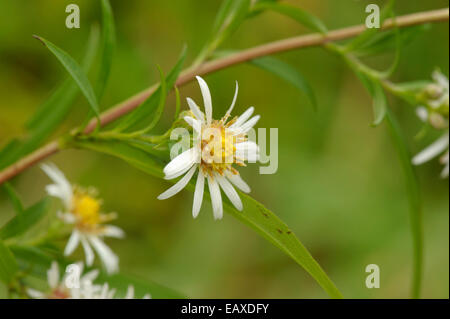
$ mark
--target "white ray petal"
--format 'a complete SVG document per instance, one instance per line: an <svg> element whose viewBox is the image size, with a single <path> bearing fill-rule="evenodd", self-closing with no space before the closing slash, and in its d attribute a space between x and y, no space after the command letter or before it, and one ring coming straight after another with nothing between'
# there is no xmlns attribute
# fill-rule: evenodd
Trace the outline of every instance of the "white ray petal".
<svg viewBox="0 0 450 319"><path fill-rule="evenodd" d="M185 116L184 119L196 132L200 133L201 131L201 124L200 120L197 120L189 116Z"/></svg>
<svg viewBox="0 0 450 319"><path fill-rule="evenodd" d="M227 118L231 113L235 105L237 99L239 87L238 84L237 80L236 82L236 85L235 92L232 102L224 117Z"/></svg>
<svg viewBox="0 0 450 319"><path fill-rule="evenodd" d="M439 71L434 71L432 75L433 79L442 87L448 92L449 90L449 81L447 77L442 73Z"/></svg>
<svg viewBox="0 0 450 319"><path fill-rule="evenodd" d="M255 116L240 126L239 129L241 133L246 133L251 129L252 129L255 124L259 121L260 117L260 115L257 115Z"/></svg>
<svg viewBox="0 0 450 319"><path fill-rule="evenodd" d="M207 178L211 197L214 219L222 219L223 215L223 208L220 189L218 184L216 180L210 176L208 174Z"/></svg>
<svg viewBox="0 0 450 319"><path fill-rule="evenodd" d="M76 217L71 213L64 213L60 211L57 212L57 217L59 218L66 223L71 224L75 223L76 221Z"/></svg>
<svg viewBox="0 0 450 319"><path fill-rule="evenodd" d="M211 96L209 88L207 84L200 76L196 76L196 78L199 84L203 98L207 124L210 124L212 120L212 103Z"/></svg>
<svg viewBox="0 0 450 319"><path fill-rule="evenodd" d="M442 172L441 173L441 178L444 179L449 177L449 163L447 163L444 168Z"/></svg>
<svg viewBox="0 0 450 319"><path fill-rule="evenodd" d="M67 243L64 251L64 255L67 256L71 255L75 250L78 246L80 242L80 232L79 234L78 230L74 229L72 232L70 237Z"/></svg>
<svg viewBox="0 0 450 319"><path fill-rule="evenodd" d="M237 174L236 175L228 172L227 171L226 176L232 184L245 193L250 193L251 190L247 183Z"/></svg>
<svg viewBox="0 0 450 319"><path fill-rule="evenodd" d="M118 268L119 258L114 253L102 240L95 236L89 236L89 240L93 247L95 249L103 263L108 273L110 274L114 273L118 271L119 267Z"/></svg>
<svg viewBox="0 0 450 319"><path fill-rule="evenodd" d="M188 150L184 151L184 152L177 156L167 164L163 170L166 176L171 176L176 174L180 172L181 171L189 169L195 162L198 155L195 148L191 148Z"/></svg>
<svg viewBox="0 0 450 319"><path fill-rule="evenodd" d="M40 299L44 298L44 293L34 289L28 288L27 289L27 293L31 298L36 299Z"/></svg>
<svg viewBox="0 0 450 319"><path fill-rule="evenodd" d="M97 269L95 269L88 272L82 276L81 280L83 284L91 283L97 278L99 274L99 270Z"/></svg>
<svg viewBox="0 0 450 319"><path fill-rule="evenodd" d="M243 114L239 116L235 123L234 123L229 127L231 128L235 128L239 127L246 121L248 120L253 113L254 111L254 107L251 107L247 109Z"/></svg>
<svg viewBox="0 0 450 319"><path fill-rule="evenodd" d="M412 161L414 165L419 165L424 163L430 160L438 155L444 151L449 145L449 137L448 133L447 133L418 154L414 157Z"/></svg>
<svg viewBox="0 0 450 319"><path fill-rule="evenodd" d="M242 211L243 207L242 201L241 200L238 194L234 188L231 184L227 179L228 178L218 175L220 174L215 174L216 179L218 182L220 186L226 195L235 207L240 211Z"/></svg>
<svg viewBox="0 0 450 319"><path fill-rule="evenodd" d="M56 261L53 261L50 268L47 272L47 278L49 286L53 289L57 287L59 282L59 269L58 265Z"/></svg>
<svg viewBox="0 0 450 319"><path fill-rule="evenodd" d="M252 162L256 162L258 160L259 156L259 147L255 142L251 141L247 141L239 143L235 144L236 150L236 157Z"/></svg>
<svg viewBox="0 0 450 319"><path fill-rule="evenodd" d="M88 241L85 237L86 236L80 236L81 243L85 253L86 263L87 266L92 266L95 258L94 253Z"/></svg>
<svg viewBox="0 0 450 319"><path fill-rule="evenodd" d="M197 217L201 208L202 203L203 199L204 189L204 181L205 177L200 168L199 170L195 188L193 204L193 208L192 212L193 214L193 218Z"/></svg>
<svg viewBox="0 0 450 319"><path fill-rule="evenodd" d="M55 192L54 188L52 190L60 196L56 196L62 199L66 207L66 208L70 208L72 201L72 195L73 193L71 185L63 173L53 164L42 164L41 167L42 169L50 178L60 190ZM55 195L49 194L55 196Z"/></svg>
<svg viewBox="0 0 450 319"><path fill-rule="evenodd" d="M125 232L120 228L116 226L112 225L107 225L104 227L104 231L102 235L107 236L105 237L120 238L124 238L125 236Z"/></svg>
<svg viewBox="0 0 450 319"><path fill-rule="evenodd" d="M201 112L199 107L198 106L192 99L188 97L187 100L189 107L192 112L196 118L203 122L205 122L205 118L203 112Z"/></svg>
<svg viewBox="0 0 450 319"><path fill-rule="evenodd" d="M197 168L197 166L193 166L184 177L180 179L177 183L157 197L159 200L163 200L168 198L171 197L176 194L184 188L190 180L195 172Z"/></svg>
<svg viewBox="0 0 450 319"><path fill-rule="evenodd" d="M427 109L425 107L421 106L416 109L416 114L423 122L427 122L428 121L429 113Z"/></svg>
<svg viewBox="0 0 450 319"><path fill-rule="evenodd" d="M125 299L134 299L134 294L135 294L134 290L134 286L130 285L129 285L127 289L127 290L126 294Z"/></svg>

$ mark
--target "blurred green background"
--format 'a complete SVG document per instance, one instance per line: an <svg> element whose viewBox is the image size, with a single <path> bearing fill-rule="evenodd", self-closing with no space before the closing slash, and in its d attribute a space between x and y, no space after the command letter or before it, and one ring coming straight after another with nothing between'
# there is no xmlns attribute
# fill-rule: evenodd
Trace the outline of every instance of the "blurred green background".
<svg viewBox="0 0 450 319"><path fill-rule="evenodd" d="M408 298L412 265L412 247L406 196L402 172L386 127L371 128L372 115L371 101L361 84L338 58L320 48L309 48L278 55L281 59L295 65L311 83L318 97L319 111L314 114L306 97L278 78L252 66L239 65L205 77L211 88L216 118L224 113L230 102L236 79L240 85L236 115L253 104L262 118L257 126L279 128L279 169L275 175L259 175L256 164L240 171L252 187L252 195L273 211L290 226L327 272L347 298ZM51 158L75 184L98 187L106 211L118 211L119 219L115 222L127 232L126 240L106 240L121 258L120 266L123 272L150 279L196 298L321 298L327 296L306 272L280 251L226 213L222 221L214 221L209 203L203 206L198 220L191 217L192 194L185 191L164 202L155 199L169 184L151 177L117 159L87 151L69 150ZM22 133L24 123L65 76L64 70L52 55L30 35L38 33L81 60L91 25L100 21L99 1L79 0L61 1L0 0L0 146ZM111 0L115 15L118 41L111 77L102 105L105 109L158 81L157 63L167 72L175 62L183 45L188 44L188 63L192 60L207 38L220 1L173 1ZM422 296L428 298L449 298L449 215L448 180L439 180L440 164L434 161L418 168L424 205L425 251L425 269ZM448 75L449 39L448 23L434 25L405 48L399 67L393 78L396 82L427 79L436 66ZM223 47L238 49L309 32L295 22L275 13L267 13L247 21ZM383 5L385 1L323 0L286 1L318 15L332 29L362 23L366 17L365 6L371 2ZM410 106L392 98L391 105L400 120L412 152L416 153L438 136L431 134L419 142L413 139L422 126ZM44 186L50 182L37 165L17 177L13 183L27 205L44 196ZM397 1L396 10L397 15L447 7L447 0ZM69 117L55 136L80 123L87 114L88 106L80 96ZM65 6L70 3L79 4L81 11L81 29L65 29ZM381 267L381 289L365 288L365 266L373 262ZM12 209L3 192L0 196L0 225L12 215ZM188 95L201 102L199 88L193 83L180 89L183 101ZM169 126L173 113L174 99L171 94L160 129ZM392 60L393 54L384 54L372 62L386 67Z"/></svg>

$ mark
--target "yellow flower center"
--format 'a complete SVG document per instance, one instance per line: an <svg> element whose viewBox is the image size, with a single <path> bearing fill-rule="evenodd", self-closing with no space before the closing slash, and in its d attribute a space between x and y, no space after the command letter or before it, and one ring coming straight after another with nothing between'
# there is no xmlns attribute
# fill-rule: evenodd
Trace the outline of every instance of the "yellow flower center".
<svg viewBox="0 0 450 319"><path fill-rule="evenodd" d="M232 134L227 128L235 121L230 122L226 125L224 125L222 120L220 121L215 121L208 126L202 127L201 150L201 167L204 173L207 173L212 176L213 172L216 172L223 175L226 170L236 173L236 169L232 168L232 164L236 163L240 165L244 165L243 161L236 157L236 143L247 140L245 134L236 135Z"/></svg>
<svg viewBox="0 0 450 319"><path fill-rule="evenodd" d="M81 225L90 228L97 226L101 221L100 208L100 204L98 200L84 193L80 194L75 193L73 201L73 214L77 216Z"/></svg>

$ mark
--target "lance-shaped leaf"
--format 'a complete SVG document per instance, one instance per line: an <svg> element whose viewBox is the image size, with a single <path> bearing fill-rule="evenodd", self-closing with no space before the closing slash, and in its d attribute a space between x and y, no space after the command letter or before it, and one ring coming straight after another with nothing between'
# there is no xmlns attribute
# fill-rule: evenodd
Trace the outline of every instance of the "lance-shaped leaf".
<svg viewBox="0 0 450 319"><path fill-rule="evenodd" d="M294 234L292 230L273 213L261 204L246 194L240 193L244 208L242 212L236 210L232 204L227 201L223 203L227 212L254 230L289 256L309 273L328 294L333 298L342 298L342 295L321 267ZM89 149L115 156L125 160L132 165L155 177L163 178L163 170L164 164L162 160L149 153L134 148L123 141L99 141L92 139L91 140L79 141L75 142L75 146ZM195 187L192 181L186 188L193 191ZM206 191L205 196L209 199L209 195Z"/></svg>
<svg viewBox="0 0 450 319"><path fill-rule="evenodd" d="M403 28L396 28L382 32L374 34L368 41L352 52L357 56L369 56L391 51L397 49L398 41L397 34L399 34L401 41L402 45L405 46L410 43L416 39L426 31L430 30L430 24L426 24L422 25L414 26Z"/></svg>
<svg viewBox="0 0 450 319"><path fill-rule="evenodd" d="M18 215L22 214L24 211L24 209L20 199L18 195L14 189L9 183L5 183L3 186L10 199L16 213Z"/></svg>
<svg viewBox="0 0 450 319"><path fill-rule="evenodd" d="M49 202L48 199L45 199L27 209L22 213L15 216L0 229L0 239L3 240L14 237L17 237L23 234L40 221L47 211Z"/></svg>
<svg viewBox="0 0 450 319"><path fill-rule="evenodd" d="M351 41L345 46L345 52L351 52L356 50L365 45L378 33L383 29L380 28L368 28L363 32ZM390 0L386 6L383 9L380 15L380 24L382 25L386 18L392 14L392 11L395 4L395 0Z"/></svg>
<svg viewBox="0 0 450 319"><path fill-rule="evenodd" d="M101 0L102 16L102 38L101 59L101 63L97 87L97 95L99 102L103 94L106 87L110 72L112 64L113 54L115 46L115 32L114 19L112 9L109 0Z"/></svg>
<svg viewBox="0 0 450 319"><path fill-rule="evenodd" d="M315 110L317 108L317 101L314 92L312 88L302 74L298 71L288 64L282 61L272 57L262 57L249 62L254 65L272 73L278 76L294 86L306 95L310 101Z"/></svg>
<svg viewBox="0 0 450 319"><path fill-rule="evenodd" d="M377 83L374 83L373 88L374 88L373 95L373 104L374 120L372 124L374 126L378 126L383 120L386 115L387 109L387 101L386 96L383 89L381 85Z"/></svg>
<svg viewBox="0 0 450 319"><path fill-rule="evenodd" d="M35 35L34 37L42 42L55 56L60 62L71 76L77 84L83 94L86 98L92 110L98 118L99 115L99 109L96 96L92 87L85 73L75 60L67 53L49 41L41 37Z"/></svg>
<svg viewBox="0 0 450 319"><path fill-rule="evenodd" d="M3 283L8 284L14 277L14 276L18 270L18 264L10 250L4 243L4 242L0 240L0 279Z"/></svg>
<svg viewBox="0 0 450 319"><path fill-rule="evenodd" d="M306 11L300 8L286 4L279 3L275 2L263 2L256 4L253 8L254 11L270 10L282 14L291 18L295 20L301 24L314 31L326 34L328 31L324 23L320 19Z"/></svg>
<svg viewBox="0 0 450 319"><path fill-rule="evenodd" d="M225 40L238 28L248 15L250 7L250 0L224 0L221 5L215 19L212 29L210 39L203 48L196 60L197 64L206 58Z"/></svg>
<svg viewBox="0 0 450 319"><path fill-rule="evenodd" d="M148 122L149 117L156 116L158 121L161 115L160 113L158 117L158 105L160 104L161 100L168 93L163 91L161 84L155 92L154 92L137 108L122 120L119 123L114 130L117 131L126 131L132 127L137 126L146 121ZM184 47L180 56L176 64L166 77L165 82L165 86L168 88L172 88L174 85L182 68L186 55L186 47ZM160 111L162 112L162 108ZM160 95L163 94L164 96Z"/></svg>
<svg viewBox="0 0 450 319"><path fill-rule="evenodd" d="M410 224L413 242L413 266L411 292L411 298L420 298L423 270L423 257L424 252L423 235L423 223L422 202L418 178L411 160L411 155L407 145L407 141L403 135L403 131L392 112L388 108L386 118L387 125L398 153L399 159L405 176L406 192L409 206Z"/></svg>
<svg viewBox="0 0 450 319"><path fill-rule="evenodd" d="M7 145L0 153L0 168L3 168L12 163L21 157L26 155L35 149L45 141L67 116L72 106L75 99L79 93L79 88L70 77L56 88L49 98L45 101L34 115L30 118L26 124L27 134L22 140L16 139ZM91 66L97 50L99 34L98 28L92 28L88 41L88 43L82 64L83 70L88 71Z"/></svg>

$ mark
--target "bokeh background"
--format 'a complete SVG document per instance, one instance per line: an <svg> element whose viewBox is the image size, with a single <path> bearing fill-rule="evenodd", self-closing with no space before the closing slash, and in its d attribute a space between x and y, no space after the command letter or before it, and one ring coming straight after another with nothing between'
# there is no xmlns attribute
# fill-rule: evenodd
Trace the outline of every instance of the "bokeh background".
<svg viewBox="0 0 450 319"><path fill-rule="evenodd" d="M320 48L309 48L278 55L281 59L295 66L310 82L318 97L319 111L314 114L306 97L280 79L250 65L239 65L205 77L211 87L216 116L223 114L232 98L235 79L240 82L240 94L235 112L240 113L252 104L262 116L258 127L279 127L279 169L275 175L259 175L256 164L241 172L252 187L252 195L273 211L290 226L348 298L407 298L409 294L412 260L411 237L403 175L386 127L371 128L372 115L371 101L362 86L341 60ZM210 204L204 204L198 220L191 217L192 194L185 191L164 202L155 199L170 184L148 176L117 159L87 151L69 150L51 158L75 184L96 186L104 200L104 210L119 212L117 224L127 232L127 239L106 241L120 255L122 271L163 284L196 298L321 298L326 296L317 284L293 261L254 232L225 213L223 221L213 221ZM23 132L23 125L65 75L61 65L30 35L39 34L55 43L78 59L82 57L91 24L101 21L98 1L79 0L59 1L0 0L0 146ZM115 15L118 43L108 89L102 104L106 108L158 81L157 63L167 72L175 62L183 45L188 44L188 63L192 60L207 38L220 1L173 1L111 0ZM440 164L434 161L418 168L424 205L425 263L423 298L449 298L449 213L448 180L439 180ZM427 79L436 66L448 75L449 39L448 23L434 25L405 48L398 71L393 75L396 81ZM309 32L293 21L274 13L267 13L247 21L223 47L238 49ZM364 9L369 2L383 5L385 1L327 0L287 0L318 15L332 29L362 23L366 16ZM413 138L422 127L411 107L396 99L391 99L391 105L400 120L412 152L418 151L438 136L431 134L419 142ZM16 177L13 183L26 204L31 204L43 196L48 179L37 166ZM398 1L395 9L398 15L446 7L450 4L444 0ZM80 123L87 114L88 106L81 96L69 116L55 136ZM65 6L70 3L79 4L81 11L81 29L65 29ZM372 262L381 267L381 289L365 288L365 266ZM0 196L0 225L12 215L12 209L3 192ZM181 88L182 97L190 96L200 101L200 93L195 83ZM171 95L161 125L161 130L170 124L174 103ZM393 58L393 54L385 54L374 60L379 66L387 66Z"/></svg>

